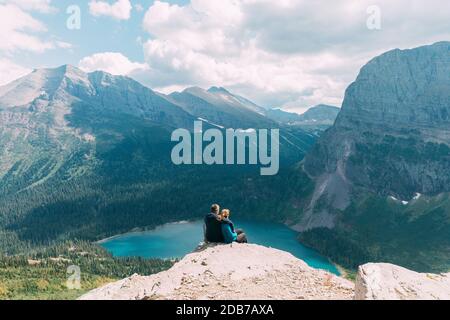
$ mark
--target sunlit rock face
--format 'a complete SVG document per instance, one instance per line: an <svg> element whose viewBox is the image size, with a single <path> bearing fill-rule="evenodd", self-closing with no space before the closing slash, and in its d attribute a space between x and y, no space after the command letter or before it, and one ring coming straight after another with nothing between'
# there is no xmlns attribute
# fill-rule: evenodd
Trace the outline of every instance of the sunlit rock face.
<svg viewBox="0 0 450 320"><path fill-rule="evenodd" d="M236 244L230 245L217 245L211 244L186 256L167 271L149 276L134 275L130 277L107 285L89 292L82 296L79 300L253 300L349 300L354 298L354 284L350 281L329 273L325 271L311 268L303 261L296 258L287 252L253 244ZM224 268L224 261L234 261L228 266Z"/></svg>
<svg viewBox="0 0 450 320"><path fill-rule="evenodd" d="M409 50L394 50L377 57L364 66L356 80L347 89L342 109L333 128L324 135L305 161L304 166L306 172L320 180L334 181L339 178L345 188L350 192L350 186L366 188L382 195L392 195L404 200L409 200L417 193L433 195L450 190L450 42L444 42ZM337 207L345 207L345 201Z"/></svg>
<svg viewBox="0 0 450 320"><path fill-rule="evenodd" d="M446 300L450 299L450 274L432 274L418 273L395 265L383 263L369 263L359 267L355 287L355 300Z"/></svg>

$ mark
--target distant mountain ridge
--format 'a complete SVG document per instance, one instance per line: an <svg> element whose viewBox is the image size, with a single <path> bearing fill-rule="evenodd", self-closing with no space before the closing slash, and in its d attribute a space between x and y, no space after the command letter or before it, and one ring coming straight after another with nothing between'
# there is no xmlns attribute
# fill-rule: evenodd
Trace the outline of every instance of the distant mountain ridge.
<svg viewBox="0 0 450 320"><path fill-rule="evenodd" d="M332 125L336 119L340 111L340 108L333 106L320 104L309 109L301 115L301 120L299 121L306 122L315 122L323 124L328 124Z"/></svg>
<svg viewBox="0 0 450 320"><path fill-rule="evenodd" d="M314 125L318 126L322 125L326 127L332 126L340 110L338 107L320 104L312 107L302 114L287 112L283 110L279 109L270 109L266 111L267 116L272 119L278 122L283 123L294 125Z"/></svg>
<svg viewBox="0 0 450 320"><path fill-rule="evenodd" d="M196 87L186 88L183 92L177 92L173 93L168 96L169 100L177 104L187 112L197 117L200 117L229 128L269 128L276 127L276 123L265 116L264 109L241 97L234 95L222 88L213 87L208 90Z"/></svg>

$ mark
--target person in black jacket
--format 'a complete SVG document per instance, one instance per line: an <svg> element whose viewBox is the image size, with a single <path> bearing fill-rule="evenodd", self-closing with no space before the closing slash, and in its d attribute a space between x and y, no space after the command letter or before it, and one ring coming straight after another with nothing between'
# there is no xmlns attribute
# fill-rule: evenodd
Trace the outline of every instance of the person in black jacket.
<svg viewBox="0 0 450 320"><path fill-rule="evenodd" d="M224 239L222 231L222 223L219 216L220 206L217 204L213 204L211 207L211 211L205 216L204 221L204 230L205 242L224 243Z"/></svg>

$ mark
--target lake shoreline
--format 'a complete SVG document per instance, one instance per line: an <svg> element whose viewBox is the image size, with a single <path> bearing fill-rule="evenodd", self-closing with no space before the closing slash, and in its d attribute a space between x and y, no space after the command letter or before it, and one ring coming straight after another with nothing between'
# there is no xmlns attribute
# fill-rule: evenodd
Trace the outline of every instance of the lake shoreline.
<svg viewBox="0 0 450 320"><path fill-rule="evenodd" d="M321 253L315 248L309 245L303 243L297 238L298 243L303 246L315 251L319 253L328 260L330 264L331 264L337 269L338 273L338 275L349 280L351 280L350 273L351 275L351 270L349 270L340 265L336 263L330 258L328 256L324 255ZM287 227L296 232L300 235L300 232L296 231L295 229L291 228L287 225L286 224Z"/></svg>
<svg viewBox="0 0 450 320"><path fill-rule="evenodd" d="M156 230L163 227L168 225L172 225L185 224L194 222L194 220L180 220L182 221L164 223L155 227L149 227L135 228L127 232L117 234L94 242L96 244L102 244L111 240L112 240L126 236L144 233ZM140 230L135 230L138 229Z"/></svg>
<svg viewBox="0 0 450 320"><path fill-rule="evenodd" d="M166 259L181 258L193 251L203 239L202 220L188 221L190 220L183 220L181 221L171 222L151 228L145 228L115 235L95 242L117 257L136 257ZM249 242L282 250L290 253L299 259L304 261L313 268L326 270L337 275L342 275L342 269L327 257L322 255L313 248L303 245L298 239L298 233L284 224L258 221L238 220L235 225L243 228L249 236ZM270 228L271 232L266 232Z"/></svg>

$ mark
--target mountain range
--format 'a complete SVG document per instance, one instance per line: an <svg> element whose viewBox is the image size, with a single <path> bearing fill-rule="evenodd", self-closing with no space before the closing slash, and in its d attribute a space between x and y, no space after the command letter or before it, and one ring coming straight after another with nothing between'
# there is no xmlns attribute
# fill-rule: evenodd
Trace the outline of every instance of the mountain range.
<svg viewBox="0 0 450 320"><path fill-rule="evenodd" d="M373 59L362 68L357 78L347 89L342 108L320 105L301 115L261 107L245 98L217 86L206 90L194 87L167 95L156 92L129 78L101 72L87 73L68 65L53 69L41 69L0 88L0 252L11 254L67 239L93 240L139 228L150 228L168 222L201 217L211 203L218 202L239 212L240 216L286 223L299 232L301 241L325 254L341 265L352 268L370 261L392 262L418 271L449 271L450 244L450 42L439 43L409 50L393 50ZM175 128L193 129L193 121L202 121L205 128L280 128L280 174L263 178L255 166L174 166L169 158L173 144L169 137Z"/></svg>
<svg viewBox="0 0 450 320"><path fill-rule="evenodd" d="M3 251L11 252L24 246L46 243L76 237L95 239L140 227L151 227L162 223L201 216L211 203L220 201L250 214L255 211L266 218L282 219L273 208L283 195L279 187L283 182L290 166L301 160L318 136L299 127L280 123L266 116L266 110L244 98L217 87L208 90L189 88L182 92L165 95L154 91L129 78L101 72L86 73L73 66L67 65L53 69L41 69L0 88L0 200L3 204L0 210L0 234ZM170 138L173 130L179 128L193 129L194 121L202 121L205 128L226 129L280 128L280 176L269 178L261 177L256 166L174 166L170 157L173 144ZM272 204L260 202L263 197L269 197Z"/></svg>
<svg viewBox="0 0 450 320"><path fill-rule="evenodd" d="M0 134L2 146L0 150L0 175L3 193L16 192L43 182L50 178L72 159L77 152L85 153L80 160L88 166L92 165L100 143L104 151L117 143L125 140L125 131L137 132L142 125L158 132L153 138L157 139L158 134L167 140L167 132L177 128L187 128L192 130L194 121L202 120L205 126L220 128L280 128L279 124L265 115L266 110L239 96L234 95L222 88L213 88L206 90L199 88L189 88L180 93L174 93L167 96L153 91L130 78L115 76L102 72L85 73L74 67L66 65L55 69L40 69L6 86L0 88L0 114L2 121ZM292 156L291 162L299 159L310 148L315 137L299 128L284 126L280 144L285 146L283 155ZM70 178L80 175L79 168L65 168L70 172ZM26 181L18 181L18 176L28 176ZM103 147L102 140L108 140L108 144Z"/></svg>

